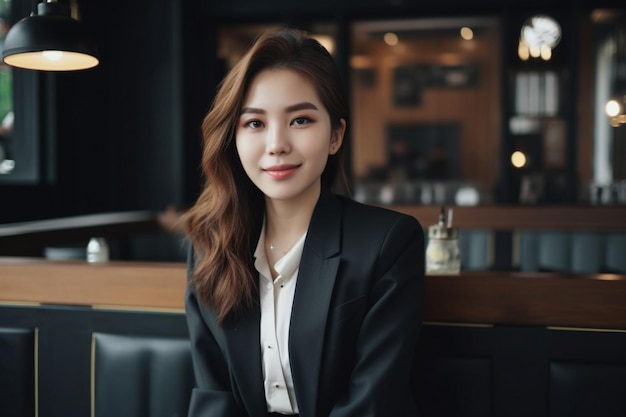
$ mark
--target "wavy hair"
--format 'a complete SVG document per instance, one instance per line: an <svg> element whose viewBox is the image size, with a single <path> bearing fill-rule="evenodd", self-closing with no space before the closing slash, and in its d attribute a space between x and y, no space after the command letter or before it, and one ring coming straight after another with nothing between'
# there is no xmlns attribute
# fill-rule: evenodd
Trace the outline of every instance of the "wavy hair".
<svg viewBox="0 0 626 417"><path fill-rule="evenodd" d="M265 209L263 194L248 178L240 162L235 143L235 132L244 98L252 81L257 74L266 69L285 68L295 71L310 81L330 116L332 130L340 127L341 119L348 120L348 106L342 80L334 59L327 50L305 32L290 27L261 34L248 51L221 82L211 108L202 123L203 152L201 165L204 179L204 187L198 199L185 215L184 226L195 252L195 266L190 280L200 300L215 311L220 326L229 315L248 308L256 301L258 280L254 271L252 253L259 235ZM337 178L345 181L341 155L342 147L336 154L330 155L321 179L322 187L331 187Z"/></svg>

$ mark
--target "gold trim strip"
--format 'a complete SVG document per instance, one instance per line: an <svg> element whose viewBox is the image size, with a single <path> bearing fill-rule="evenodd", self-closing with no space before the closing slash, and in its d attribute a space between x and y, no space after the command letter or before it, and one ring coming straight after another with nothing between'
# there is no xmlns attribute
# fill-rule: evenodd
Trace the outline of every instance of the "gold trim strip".
<svg viewBox="0 0 626 417"><path fill-rule="evenodd" d="M84 307L102 310L132 311L160 312L169 313L185 313L185 308L178 308L139 306L109 305L102 305L83 305L79 307ZM63 304L50 304L37 302L19 301L6 301L0 300L0 306L14 306L18 307L27 306L40 307L46 305L68 306L73 307L77 305Z"/></svg>
<svg viewBox="0 0 626 417"><path fill-rule="evenodd" d="M0 300L0 306L40 306L43 304L38 302L20 301L10 301Z"/></svg>
<svg viewBox="0 0 626 417"><path fill-rule="evenodd" d="M34 331L34 385L35 413L35 417L39 417L39 328L35 326Z"/></svg>
<svg viewBox="0 0 626 417"><path fill-rule="evenodd" d="M96 349L96 337L95 332L92 333L91 349L91 353L90 376L90 394L91 398L90 400L91 414L90 412L91 417L95 417L95 371Z"/></svg>
<svg viewBox="0 0 626 417"><path fill-rule="evenodd" d="M128 311L136 311L172 313L185 313L185 308L167 308L151 307L127 306L105 305L94 305L90 307L98 310L105 310Z"/></svg>
<svg viewBox="0 0 626 417"><path fill-rule="evenodd" d="M547 326L546 328L550 330L565 331L580 331L589 332L612 333L626 333L626 329L621 329L599 328L589 328L575 327L553 326Z"/></svg>
<svg viewBox="0 0 626 417"><path fill-rule="evenodd" d="M491 328L495 326L493 324L481 323L473 323L451 322L445 322L429 321L425 321L421 324L426 325L441 326L454 327L458 327Z"/></svg>

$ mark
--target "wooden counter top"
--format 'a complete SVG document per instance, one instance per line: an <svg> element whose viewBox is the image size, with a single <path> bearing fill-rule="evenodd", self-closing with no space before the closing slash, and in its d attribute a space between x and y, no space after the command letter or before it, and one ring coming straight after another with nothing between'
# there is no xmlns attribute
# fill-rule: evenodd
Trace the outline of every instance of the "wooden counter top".
<svg viewBox="0 0 626 417"><path fill-rule="evenodd" d="M596 275L543 273L525 273L486 271L472 271L456 276L427 276L425 282L425 321L434 322L554 326L626 330L626 275L600 274ZM183 312L186 283L186 269L184 264L165 263L112 262L104 264L89 264L83 261L51 261L27 258L0 258L0 303L9 304L35 303Z"/></svg>
<svg viewBox="0 0 626 417"><path fill-rule="evenodd" d="M491 271L470 271L457 276L427 276L425 284L425 320L448 322L467 322L497 324L552 326L617 329L626 329L626 275L606 274L536 273L501 272Z"/></svg>
<svg viewBox="0 0 626 417"><path fill-rule="evenodd" d="M112 262L101 264L91 264L84 261L48 261L35 258L0 258L0 302L7 303L14 302L128 308L139 308L163 310L170 309L184 311L184 296L186 285L186 269L184 264L168 263Z"/></svg>

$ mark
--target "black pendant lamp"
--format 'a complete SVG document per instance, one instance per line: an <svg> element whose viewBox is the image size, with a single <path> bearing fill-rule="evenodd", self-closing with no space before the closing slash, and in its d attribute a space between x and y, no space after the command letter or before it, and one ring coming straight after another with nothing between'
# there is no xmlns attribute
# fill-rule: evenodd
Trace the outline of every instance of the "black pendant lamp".
<svg viewBox="0 0 626 417"><path fill-rule="evenodd" d="M3 62L8 65L21 68L46 71L65 71L80 70L95 67L99 62L97 48L80 22L72 18L70 8L67 4L53 0L37 4L37 13L23 19L11 27L4 40Z"/></svg>

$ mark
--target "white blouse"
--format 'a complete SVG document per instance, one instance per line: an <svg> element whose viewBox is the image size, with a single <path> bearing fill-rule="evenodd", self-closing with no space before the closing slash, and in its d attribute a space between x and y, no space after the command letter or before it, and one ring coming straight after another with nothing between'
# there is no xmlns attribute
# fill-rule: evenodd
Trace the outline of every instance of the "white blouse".
<svg viewBox="0 0 626 417"><path fill-rule="evenodd" d="M260 304L261 310L260 336L265 394L268 412L274 412L288 414L299 414L290 367L288 341L291 312L299 265L304 245L306 232L285 255L276 262L274 268L278 275L276 279L272 280L269 265L264 251L265 235L265 228L263 227L255 252L255 267L259 273Z"/></svg>

